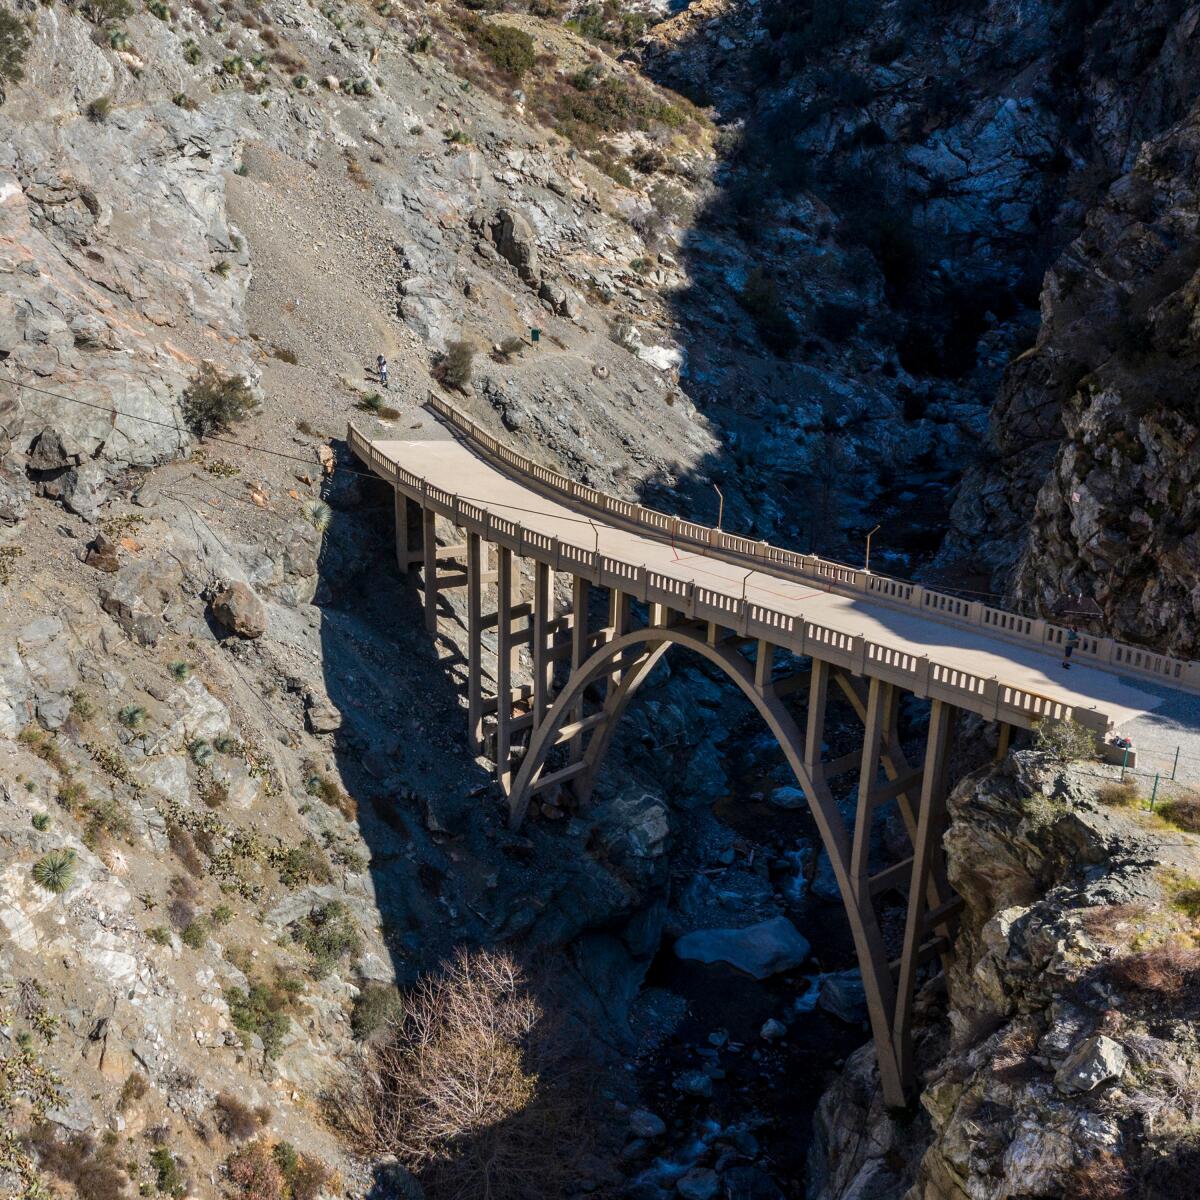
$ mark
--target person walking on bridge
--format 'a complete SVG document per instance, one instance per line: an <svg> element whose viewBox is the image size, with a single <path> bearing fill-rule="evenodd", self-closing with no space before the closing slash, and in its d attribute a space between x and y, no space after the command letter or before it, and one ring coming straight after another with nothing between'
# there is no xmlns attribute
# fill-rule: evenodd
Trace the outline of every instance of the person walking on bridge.
<svg viewBox="0 0 1200 1200"><path fill-rule="evenodd" d="M1080 640L1080 636L1073 625L1069 630L1066 636L1064 646L1064 654L1062 663L1063 669L1070 669L1070 659L1074 651Z"/></svg>
<svg viewBox="0 0 1200 1200"><path fill-rule="evenodd" d="M381 354L377 356L377 377L383 388L388 388L388 365L384 356Z"/></svg>

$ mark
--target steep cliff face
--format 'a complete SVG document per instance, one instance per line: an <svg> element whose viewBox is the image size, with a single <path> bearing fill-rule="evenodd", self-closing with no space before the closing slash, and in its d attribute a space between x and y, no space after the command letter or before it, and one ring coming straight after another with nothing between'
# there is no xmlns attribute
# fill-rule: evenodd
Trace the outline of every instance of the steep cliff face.
<svg viewBox="0 0 1200 1200"><path fill-rule="evenodd" d="M1095 779L1020 751L996 769L964 780L954 793L947 849L951 880L968 905L948 981L949 1032L927 1034L920 1118L911 1124L881 1113L868 1052L863 1052L823 1102L819 1120L823 1158L811 1178L811 1197L907 1196L912 1200L995 1200L1013 1196L1176 1196L1198 1153L1191 1136L1200 1066L1193 1030L1200 974L1196 913L1200 842L1150 816L1098 803Z"/></svg>
<svg viewBox="0 0 1200 1200"><path fill-rule="evenodd" d="M1086 229L1049 271L1043 298L1044 321L1036 347L1010 366L991 422L997 459L972 471L962 484L949 549L982 554L1002 577L1009 572L1016 598L1043 612L1066 591L1093 595L1103 610L1105 627L1119 636L1193 657L1200 652L1196 619L1200 609L1200 511L1197 507L1200 425L1193 384L1198 357L1197 299L1200 292L1197 177L1200 113L1194 113L1169 133L1143 147L1133 170L1117 182L1089 217Z"/></svg>
<svg viewBox="0 0 1200 1200"><path fill-rule="evenodd" d="M1113 179L1131 168L1142 144L1185 116L1197 91L1197 6L1181 3L789 3L750 5L707 0L652 28L640 50L649 71L715 108L722 123L720 194L702 210L684 250L695 283L678 301L693 348L688 393L751 453L756 446L755 420L769 428L776 495L796 491L792 537L825 539L827 551L849 552L836 527L869 519L885 526L876 547L901 571L942 533L946 487L978 453L1003 366L1033 340L1042 275ZM761 290L744 290L753 266L773 282L777 304L758 325L776 361L748 354L718 330L717 312L761 308ZM976 547L955 563L959 583L990 588ZM961 510L978 503L975 485L962 489ZM923 548L910 529L936 527ZM820 494L819 503L798 500L805 487ZM1021 530L984 535L1011 542ZM790 463L792 439L804 449Z"/></svg>

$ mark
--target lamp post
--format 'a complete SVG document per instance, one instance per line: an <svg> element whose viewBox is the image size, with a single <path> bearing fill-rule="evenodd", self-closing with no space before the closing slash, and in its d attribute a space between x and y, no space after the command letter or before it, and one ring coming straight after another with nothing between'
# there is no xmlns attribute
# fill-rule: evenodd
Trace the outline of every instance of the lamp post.
<svg viewBox="0 0 1200 1200"><path fill-rule="evenodd" d="M720 488L714 482L713 486L719 498L719 508L716 526L718 530L722 529L724 500L723 494Z"/></svg>
<svg viewBox="0 0 1200 1200"><path fill-rule="evenodd" d="M864 565L863 569L865 573L870 573L870 562L871 540L874 534L882 527L878 524L867 534L866 541L866 549Z"/></svg>

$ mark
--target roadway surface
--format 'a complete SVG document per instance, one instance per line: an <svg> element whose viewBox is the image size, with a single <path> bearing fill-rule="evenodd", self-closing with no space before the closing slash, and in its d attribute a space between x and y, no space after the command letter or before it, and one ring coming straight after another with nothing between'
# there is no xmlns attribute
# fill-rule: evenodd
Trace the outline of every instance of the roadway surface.
<svg viewBox="0 0 1200 1200"><path fill-rule="evenodd" d="M1098 709L1118 728L1144 716L1178 693L1156 684L1142 686L1101 667L1077 664L1064 671L1056 654L878 603L827 592L818 587L732 564L635 532L603 524L601 520L534 491L485 460L427 413L421 412L421 424L401 440L373 440L374 447L388 459L426 481L531 530L616 559L706 587L739 600L744 594L749 600L810 621L910 653L927 656L931 661L1038 693L1073 706Z"/></svg>

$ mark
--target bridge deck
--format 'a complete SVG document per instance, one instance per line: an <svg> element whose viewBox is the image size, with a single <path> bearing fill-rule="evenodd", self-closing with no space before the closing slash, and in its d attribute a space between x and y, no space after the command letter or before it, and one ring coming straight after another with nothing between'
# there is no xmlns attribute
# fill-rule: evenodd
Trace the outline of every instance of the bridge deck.
<svg viewBox="0 0 1200 1200"><path fill-rule="evenodd" d="M675 578L701 585L736 600L745 599L914 655L927 656L931 662L1024 689L1075 707L1094 708L1117 727L1161 705L1163 696L1144 691L1112 670L1077 662L1068 672L1055 652L1016 644L996 636L770 574L711 557L630 530L614 527L535 491L489 462L423 412L421 427L403 440L374 440L371 447L383 457L433 485L534 532Z"/></svg>

